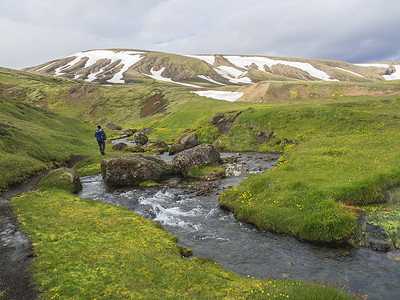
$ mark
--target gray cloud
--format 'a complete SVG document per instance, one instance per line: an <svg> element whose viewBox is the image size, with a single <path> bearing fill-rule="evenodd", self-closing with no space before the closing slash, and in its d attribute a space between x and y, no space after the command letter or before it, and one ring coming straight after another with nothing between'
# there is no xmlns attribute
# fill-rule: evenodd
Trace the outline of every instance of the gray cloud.
<svg viewBox="0 0 400 300"><path fill-rule="evenodd" d="M333 1L313 0L288 0L282 1L260 0L205 0L201 1L187 0L113 0L54 0L0 0L0 23L1 29L0 66L15 68L21 68L35 65L72 54L84 50L104 48L126 48L161 51L185 54L194 54L207 53L268 55L341 60L352 62L400 61L400 41L398 37L400 2L396 0L337 0Z"/></svg>

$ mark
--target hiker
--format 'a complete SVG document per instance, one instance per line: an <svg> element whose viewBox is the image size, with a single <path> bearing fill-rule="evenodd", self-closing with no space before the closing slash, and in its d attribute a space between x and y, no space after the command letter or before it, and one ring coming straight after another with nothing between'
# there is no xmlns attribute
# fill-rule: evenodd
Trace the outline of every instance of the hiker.
<svg viewBox="0 0 400 300"><path fill-rule="evenodd" d="M106 136L104 130L100 128L102 127L99 125L96 127L99 128L95 131L95 135L97 142L98 142L101 154L104 155L105 153L105 144Z"/></svg>

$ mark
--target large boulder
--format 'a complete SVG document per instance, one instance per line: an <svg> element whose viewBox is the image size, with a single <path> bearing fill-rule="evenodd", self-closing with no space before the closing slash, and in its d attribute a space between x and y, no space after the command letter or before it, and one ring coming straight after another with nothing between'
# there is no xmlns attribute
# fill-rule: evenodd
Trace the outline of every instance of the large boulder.
<svg viewBox="0 0 400 300"><path fill-rule="evenodd" d="M198 145L198 139L197 134L186 134L188 135L184 135L180 140L179 143L186 149L194 147Z"/></svg>
<svg viewBox="0 0 400 300"><path fill-rule="evenodd" d="M163 175L167 175L172 173L172 167L157 156L149 155L134 154L132 155L128 155L104 159L101 164L101 168L102 176L107 184L114 187L131 186L136 186L145 181L159 181Z"/></svg>
<svg viewBox="0 0 400 300"><path fill-rule="evenodd" d="M147 144L148 140L148 138L145 133L141 132L137 132L134 137L134 140L136 144L142 146L146 144Z"/></svg>
<svg viewBox="0 0 400 300"><path fill-rule="evenodd" d="M176 171L182 173L183 175L187 175L187 171L193 166L200 165L205 165L218 164L221 160L219 151L214 145L204 144L200 145L183 151L175 155L172 161L172 165Z"/></svg>

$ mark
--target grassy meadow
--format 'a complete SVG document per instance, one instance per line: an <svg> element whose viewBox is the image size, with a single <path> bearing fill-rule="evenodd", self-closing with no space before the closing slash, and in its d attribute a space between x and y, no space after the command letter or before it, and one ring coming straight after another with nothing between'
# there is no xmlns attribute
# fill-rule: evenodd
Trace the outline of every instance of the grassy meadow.
<svg viewBox="0 0 400 300"><path fill-rule="evenodd" d="M252 223L263 229L291 235L303 240L338 243L348 240L357 230L360 210L371 211L384 200L383 192L397 186L400 181L399 122L400 97L391 95L380 96L372 95L347 97L342 95L319 99L279 101L266 103L225 102L197 96L185 88L147 80L124 86L101 86L0 68L0 189L4 190L38 172L64 164L71 155L89 156L75 166L81 176L99 173L101 158L93 134L96 125L110 122L126 128L153 128L149 133L150 141L162 140L170 144L186 133L197 133L200 142L213 143L224 151L275 151L283 154L276 168L264 174L254 174L237 186L220 195L220 206L230 209L239 220ZM12 202L23 229L32 239L36 255L32 268L35 283L43 299L110 299L117 294L121 298L216 298L237 299L258 298L345 299L349 296L334 287L285 280L258 280L240 277L225 270L213 261L196 258L182 258L189 252L176 244L176 238L163 231L158 225L122 208L79 198L62 189L52 189L43 185L39 190L19 197ZM392 240L397 240L398 223L390 220L398 217L397 210L380 210L380 215L390 227ZM222 132L212 119L218 113L222 113L234 123L228 132ZM257 143L256 135L261 132L273 133L268 143ZM127 152L111 151L108 142L106 158ZM193 170L195 177L202 177L207 169ZM110 138L118 133L105 130ZM396 199L398 192L395 188L392 193ZM317 84L309 82L310 90Z"/></svg>
<svg viewBox="0 0 400 300"><path fill-rule="evenodd" d="M251 274L244 278L226 270L214 261L209 259L187 257L193 252L177 244L177 239L163 230L161 226L121 207L112 206L101 202L79 198L72 194L68 183L58 184L66 189L52 188L45 177L37 191L22 195L12 200L12 205L19 217L23 230L32 240L36 255L32 268L34 284L42 292L39 299L352 299L345 292L332 286L292 280L280 280L276 279L260 280L252 278ZM59 174L61 182L66 179Z"/></svg>

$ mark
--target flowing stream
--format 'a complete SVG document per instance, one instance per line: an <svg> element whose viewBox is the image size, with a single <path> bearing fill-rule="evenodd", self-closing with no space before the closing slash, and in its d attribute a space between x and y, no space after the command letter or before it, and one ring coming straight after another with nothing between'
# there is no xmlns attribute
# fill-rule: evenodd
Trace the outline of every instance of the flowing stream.
<svg viewBox="0 0 400 300"><path fill-rule="evenodd" d="M224 190L239 183L243 177L221 179L213 182L213 192L203 196L181 184L182 179L177 177L167 180L161 187L143 188L108 189L100 175L82 177L83 190L78 196L105 202L114 205L123 206L147 218L161 223L166 231L178 237L180 244L194 250L195 256L214 259L228 269L243 276L288 278L297 280L304 279L326 283L333 283L351 293L365 295L369 295L368 299L400 299L400 250L394 250L387 253L378 252L365 248L335 248L309 244L285 235L279 235L259 230L253 226L239 222L234 218L233 214L218 207L218 195ZM238 163L246 167L252 173L262 172L274 166L279 157L271 154L247 153L239 156ZM168 156L163 156L162 159L169 160Z"/></svg>

